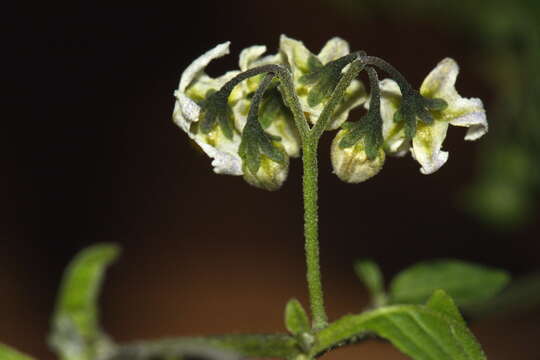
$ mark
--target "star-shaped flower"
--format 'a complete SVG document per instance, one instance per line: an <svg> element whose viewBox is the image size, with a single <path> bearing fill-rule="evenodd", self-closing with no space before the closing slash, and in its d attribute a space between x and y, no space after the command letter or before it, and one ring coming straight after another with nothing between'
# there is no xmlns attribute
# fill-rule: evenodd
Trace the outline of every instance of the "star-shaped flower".
<svg viewBox="0 0 540 360"><path fill-rule="evenodd" d="M380 82L381 96L381 115L383 119L383 128L384 148L388 155L404 156L410 147L412 155L421 165L420 173L431 174L438 170L448 160L448 152L441 150L449 125L468 127L464 140L475 141L487 132L488 126L485 110L482 101L477 98L462 98L454 88L459 70L457 63L452 58L445 58L436 66L424 80L420 89L420 94L427 99L442 99L448 104L443 110L429 110L434 120L432 124L418 122L415 134L411 142L406 136L403 127L403 123L395 123L394 116L401 102L401 91L396 82L390 79L386 79Z"/></svg>

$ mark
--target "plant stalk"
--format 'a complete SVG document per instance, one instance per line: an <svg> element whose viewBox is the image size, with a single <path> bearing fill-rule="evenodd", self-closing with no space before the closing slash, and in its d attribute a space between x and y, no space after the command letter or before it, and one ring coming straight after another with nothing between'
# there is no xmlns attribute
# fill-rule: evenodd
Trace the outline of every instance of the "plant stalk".
<svg viewBox="0 0 540 360"><path fill-rule="evenodd" d="M306 258L308 290L312 315L313 327L316 331L324 328L327 324L327 316L325 311L324 304L319 258L318 223L318 176L317 149L318 139L308 137L303 144L303 182L304 216L305 252Z"/></svg>

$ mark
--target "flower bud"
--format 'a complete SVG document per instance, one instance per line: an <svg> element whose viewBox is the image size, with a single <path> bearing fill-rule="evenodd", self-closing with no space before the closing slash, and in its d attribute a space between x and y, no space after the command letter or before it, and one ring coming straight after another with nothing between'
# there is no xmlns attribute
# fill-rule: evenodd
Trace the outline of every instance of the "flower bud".
<svg viewBox="0 0 540 360"><path fill-rule="evenodd" d="M385 159L385 154L383 150L379 148L378 155L371 161L369 160L365 151L364 140L357 141L359 142L353 146L345 148L341 148L339 144L341 140L346 134L348 130L340 130L332 142L331 151L331 160L335 174L342 180L349 183L360 183L374 176L382 169Z"/></svg>
<svg viewBox="0 0 540 360"><path fill-rule="evenodd" d="M289 160L288 156L285 156L285 161L281 163L275 161L264 155L261 156L260 166L255 174L251 171L245 162L244 163L243 168L244 178L246 182L256 187L270 191L274 191L279 189L287 178L289 166Z"/></svg>

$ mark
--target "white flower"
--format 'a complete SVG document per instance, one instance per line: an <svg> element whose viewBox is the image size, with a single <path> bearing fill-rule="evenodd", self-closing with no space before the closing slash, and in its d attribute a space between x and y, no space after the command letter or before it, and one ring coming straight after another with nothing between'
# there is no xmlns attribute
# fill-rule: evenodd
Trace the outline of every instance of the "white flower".
<svg viewBox="0 0 540 360"><path fill-rule="evenodd" d="M326 100L313 107L309 105L307 96L311 86L307 84L303 84L300 80L303 76L312 72L316 69L316 66L325 65L330 62L338 59L350 53L349 44L344 40L337 37L333 38L327 42L318 55L312 54L301 41L295 40L284 35L281 35L280 42L280 51L283 57L283 62L289 65L292 72L295 89L298 95L303 110L308 116L309 121L315 124L326 104ZM333 115L333 119L327 130L337 129L341 124L347 120L350 110L362 104L367 99L364 85L358 80L353 80L347 89L343 99L336 109Z"/></svg>
<svg viewBox="0 0 540 360"><path fill-rule="evenodd" d="M178 88L174 93L176 99L173 115L174 122L196 142L209 157L213 159L212 164L215 172L219 174L242 175L242 161L237 153L241 138L236 131L231 139L226 138L218 125L208 134L203 134L196 126L199 120L200 108L196 101L203 101L209 90L218 90L229 80L238 74L238 71L231 71L220 77L215 79L208 76L203 71L210 61L228 54L230 41L218 45L195 60L182 74ZM228 101L234 101L236 96L234 90Z"/></svg>
<svg viewBox="0 0 540 360"><path fill-rule="evenodd" d="M430 174L438 170L448 160L448 152L441 150L446 134L449 125L468 127L465 139L470 141L478 139L488 131L488 125L485 110L481 100L476 98L463 98L456 91L455 84L459 70L457 63L452 58L445 58L433 69L423 82L419 93L427 99L439 98L446 101L447 107L440 111L431 111L434 122L430 125L418 121L415 137L414 135L411 148L403 129L403 124L395 123L393 117L399 106L401 99L401 93L399 87L393 80L387 79L380 82L381 94L381 115L383 119L383 137L385 141L385 151L391 155L404 156L409 146L413 157L421 164L421 173Z"/></svg>
<svg viewBox="0 0 540 360"><path fill-rule="evenodd" d="M364 140L360 141L353 146L345 148L340 147L339 143L349 130L343 129L338 132L333 141L331 147L331 160L335 174L342 180L349 183L360 183L374 176L379 173L383 166L385 161L385 152L380 148L378 154L373 160L369 160L365 151Z"/></svg>

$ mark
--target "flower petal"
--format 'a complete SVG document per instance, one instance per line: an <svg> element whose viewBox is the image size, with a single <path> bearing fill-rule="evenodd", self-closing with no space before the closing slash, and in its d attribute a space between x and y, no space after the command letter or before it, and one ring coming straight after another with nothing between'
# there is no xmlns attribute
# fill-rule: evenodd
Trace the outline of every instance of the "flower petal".
<svg viewBox="0 0 540 360"><path fill-rule="evenodd" d="M477 98L472 98L468 99L464 98L460 98L445 111L445 115L451 116L450 124L457 126L468 127L468 129L464 139L470 141L476 140L484 135L488 130L488 126L485 109L481 100Z"/></svg>
<svg viewBox="0 0 540 360"><path fill-rule="evenodd" d="M178 90L181 92L185 92L185 91L190 84L204 69L211 61L215 59L229 54L229 50L230 42L225 42L208 51L197 59L191 64L186 68L181 77L179 86Z"/></svg>
<svg viewBox="0 0 540 360"><path fill-rule="evenodd" d="M428 98L442 98L449 104L455 101L460 97L455 88L456 79L459 72L459 67L453 58L445 58L437 64L437 65L428 75L423 82L420 91L421 95Z"/></svg>
<svg viewBox="0 0 540 360"><path fill-rule="evenodd" d="M301 75L301 74L309 72L309 61L310 57L314 56L305 46L303 42L290 38L283 34L282 34L280 38L280 51L285 58L285 60L290 66L292 70L293 74L295 78Z"/></svg>
<svg viewBox="0 0 540 360"><path fill-rule="evenodd" d="M391 79L383 79L379 84L381 95L381 117L383 121L383 129L384 149L387 154L391 156L401 157L407 154L410 147L410 143L407 139L402 124L395 123L393 119L395 113L398 109L401 99L401 92L397 83ZM366 109L369 109L369 103L370 99L367 99L364 105Z"/></svg>
<svg viewBox="0 0 540 360"><path fill-rule="evenodd" d="M266 46L255 45L242 50L240 54L239 61L239 66L241 71L245 71L249 69L253 63L257 61L267 50Z"/></svg>
<svg viewBox="0 0 540 360"><path fill-rule="evenodd" d="M434 121L434 124L429 125L419 122L417 126L417 130L412 142L411 152L413 156L421 165L420 173L427 175L435 172L447 161L449 152L441 151L442 144L445 138L448 127L448 123L444 121Z"/></svg>
<svg viewBox="0 0 540 360"><path fill-rule="evenodd" d="M318 57L322 64L326 64L331 61L335 60L346 55L350 53L350 50L348 42L338 37L334 37L327 42L321 50Z"/></svg>

